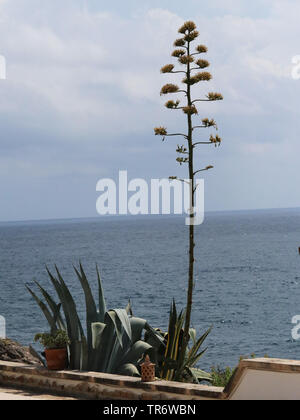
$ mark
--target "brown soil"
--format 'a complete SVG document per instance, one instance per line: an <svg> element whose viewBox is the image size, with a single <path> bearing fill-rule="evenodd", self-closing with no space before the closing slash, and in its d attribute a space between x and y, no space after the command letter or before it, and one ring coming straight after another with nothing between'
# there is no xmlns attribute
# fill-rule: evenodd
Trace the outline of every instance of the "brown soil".
<svg viewBox="0 0 300 420"><path fill-rule="evenodd" d="M31 364L40 364L40 361L30 354L29 349L20 345L20 344L12 340L8 339L0 339L0 361L17 362Z"/></svg>

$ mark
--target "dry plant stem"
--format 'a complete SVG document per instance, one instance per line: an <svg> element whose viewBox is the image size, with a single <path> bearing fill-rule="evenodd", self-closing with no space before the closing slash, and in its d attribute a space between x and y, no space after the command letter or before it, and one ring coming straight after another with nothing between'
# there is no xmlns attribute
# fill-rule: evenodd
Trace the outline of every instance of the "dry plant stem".
<svg viewBox="0 0 300 420"><path fill-rule="evenodd" d="M180 358L180 366L183 366L184 359L189 340L189 332L191 321L191 316L193 300L194 276L194 250L195 246L194 237L194 225L192 220L194 217L194 196L195 192L194 185L194 169L193 154L194 150L193 141L193 137L192 114L187 114L188 130L188 137L187 135L189 158L189 168L190 190L190 216L191 222L189 228L189 262L188 285L187 298L186 313L184 331L183 340ZM191 75L190 63L188 63L187 68L187 106L192 106L191 91L190 79ZM188 42L187 55L190 55L190 42ZM178 371L177 373L179 377L182 373Z"/></svg>
<svg viewBox="0 0 300 420"><path fill-rule="evenodd" d="M199 145L209 145L220 146L221 139L217 134L215 137L211 135L209 141L201 141L193 142L193 132L197 129L213 127L216 131L218 128L214 120L202 119L202 125L197 124L193 127L193 117L198 115L198 110L194 104L199 102L209 102L223 100L223 96L217 92L209 92L205 99L196 99L192 100L192 87L197 83L204 81L210 81L212 77L211 74L205 71L200 72L195 75L192 71L204 69L210 65L206 60L198 60L196 63L198 67L192 64L194 61L193 56L207 52L207 48L203 45L198 45L195 53L191 53L191 43L200 35L195 31L196 25L192 22L188 21L179 30L180 34L184 34L184 38L175 41L174 46L179 46L187 52L175 50L171 56L178 58L179 63L186 65L186 71L174 71L174 65L167 65L162 68L162 73L184 73L186 77L181 81L188 87L185 89L179 89L178 85L171 84L167 84L161 88L161 95L172 93L184 93L186 100L186 106L179 106L180 101L168 101L165 105L168 109L175 110L182 110L187 118L187 133L169 133L165 127L155 127L155 135L161 135L164 141L168 137L182 136L187 141L187 147L178 145L176 152L182 156L176 159L179 164L188 164L189 176L189 181L176 177L170 177L170 179L176 179L181 182L188 182L190 190L189 257L188 281L184 328L178 368L176 372L175 380L182 380L182 375L185 368L185 356L188 349L193 301L194 277L195 249L195 194L198 186L195 181L195 176L199 173L213 168L212 164L202 169L194 168L194 153Z"/></svg>

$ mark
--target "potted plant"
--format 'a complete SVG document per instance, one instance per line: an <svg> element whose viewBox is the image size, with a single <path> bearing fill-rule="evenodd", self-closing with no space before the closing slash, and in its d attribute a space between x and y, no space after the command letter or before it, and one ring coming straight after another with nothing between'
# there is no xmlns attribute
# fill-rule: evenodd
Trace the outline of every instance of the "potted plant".
<svg viewBox="0 0 300 420"><path fill-rule="evenodd" d="M70 343L69 337L65 331L61 330L58 330L54 333L40 333L35 335L34 341L40 343L45 349L45 355L47 363L48 370L62 370L66 367L67 357L67 347Z"/></svg>

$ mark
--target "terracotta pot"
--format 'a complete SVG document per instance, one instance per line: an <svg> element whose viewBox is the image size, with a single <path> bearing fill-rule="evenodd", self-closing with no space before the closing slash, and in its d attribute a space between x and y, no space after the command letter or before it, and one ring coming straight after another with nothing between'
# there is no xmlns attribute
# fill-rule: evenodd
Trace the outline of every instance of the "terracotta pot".
<svg viewBox="0 0 300 420"><path fill-rule="evenodd" d="M45 352L48 370L64 370L66 366L67 356L67 350L68 349L65 348L61 349L46 349Z"/></svg>

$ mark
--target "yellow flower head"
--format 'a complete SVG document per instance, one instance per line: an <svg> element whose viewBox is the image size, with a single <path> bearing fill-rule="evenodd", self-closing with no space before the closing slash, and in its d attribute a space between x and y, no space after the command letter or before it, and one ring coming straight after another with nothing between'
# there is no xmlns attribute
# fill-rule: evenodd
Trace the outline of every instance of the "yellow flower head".
<svg viewBox="0 0 300 420"><path fill-rule="evenodd" d="M210 65L208 61L206 60L199 59L196 63L201 69L203 69L209 67L209 65Z"/></svg>
<svg viewBox="0 0 300 420"><path fill-rule="evenodd" d="M165 108L172 109L176 109L178 106L180 102L180 101L177 100L176 102L172 100L168 100L170 101L167 101L165 105L167 107Z"/></svg>
<svg viewBox="0 0 300 420"><path fill-rule="evenodd" d="M222 94L218 93L210 92L207 96L207 98L211 101L223 100L223 98Z"/></svg>
<svg viewBox="0 0 300 420"><path fill-rule="evenodd" d="M154 129L155 135L165 136L167 135L167 131L165 127L157 127L155 128Z"/></svg>
<svg viewBox="0 0 300 420"><path fill-rule="evenodd" d="M210 137L210 142L214 144L215 144L216 148L217 146L221 146L220 145L222 141L222 140L217 134L215 138L212 134Z"/></svg>
<svg viewBox="0 0 300 420"><path fill-rule="evenodd" d="M169 64L164 66L161 68L161 73L171 73L173 71L174 67L174 65L173 64Z"/></svg>
<svg viewBox="0 0 300 420"><path fill-rule="evenodd" d="M182 38L175 40L174 45L176 47L181 47L185 45L185 40Z"/></svg>
<svg viewBox="0 0 300 420"><path fill-rule="evenodd" d="M167 84L162 87L161 92L160 94L163 95L171 93L175 93L178 92L179 88L177 85L171 84Z"/></svg>
<svg viewBox="0 0 300 420"><path fill-rule="evenodd" d="M212 79L212 75L208 72L200 72L198 73L194 76L197 81L210 81Z"/></svg>
<svg viewBox="0 0 300 420"><path fill-rule="evenodd" d="M186 34L184 38L186 42L191 42L195 40L199 35L199 32L197 31L193 31L191 32L187 34Z"/></svg>
<svg viewBox="0 0 300 420"><path fill-rule="evenodd" d="M182 109L184 113L189 115L198 114L198 112L197 108L193 105L191 106L182 107L184 108Z"/></svg>
<svg viewBox="0 0 300 420"><path fill-rule="evenodd" d="M185 55L185 50L181 49L177 49L173 51L172 56L177 58L182 56Z"/></svg>
<svg viewBox="0 0 300 420"><path fill-rule="evenodd" d="M194 58L190 55L185 55L180 57L179 57L178 61L182 64L186 65L186 64L194 62Z"/></svg>
<svg viewBox="0 0 300 420"><path fill-rule="evenodd" d="M191 32L195 30L196 28L196 24L192 21L187 21L179 28L178 32L184 34L187 32Z"/></svg>
<svg viewBox="0 0 300 420"><path fill-rule="evenodd" d="M208 118L204 118L206 119L202 119L202 122L205 127L213 127L217 128L217 125L214 119L209 120Z"/></svg>
<svg viewBox="0 0 300 420"><path fill-rule="evenodd" d="M199 45L196 47L196 51L199 53L207 53L208 50L206 46L204 45Z"/></svg>

